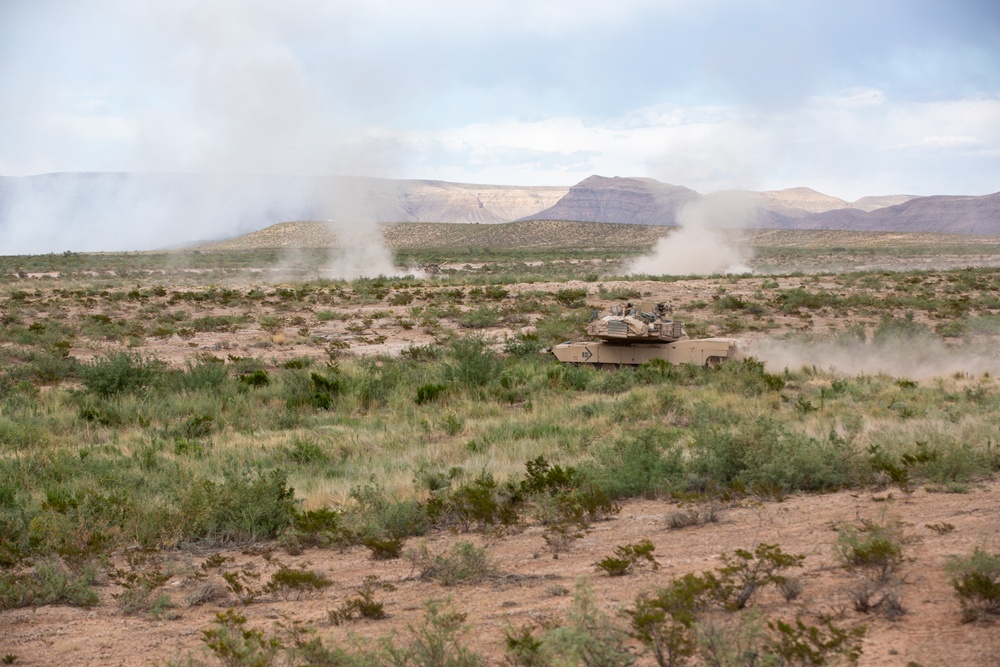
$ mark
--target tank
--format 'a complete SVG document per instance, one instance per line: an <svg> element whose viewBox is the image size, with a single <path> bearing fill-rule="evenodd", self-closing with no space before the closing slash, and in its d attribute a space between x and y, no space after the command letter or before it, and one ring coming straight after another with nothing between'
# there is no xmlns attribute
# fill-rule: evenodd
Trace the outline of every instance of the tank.
<svg viewBox="0 0 1000 667"><path fill-rule="evenodd" d="M661 359L677 364L715 365L741 356L739 341L729 338L690 339L681 323L673 320L671 307L661 303L640 302L613 307L609 315L594 317L588 326L588 335L599 340L583 342L566 342L553 347L552 352L559 361L577 364L587 364L609 368L638 365L653 359Z"/></svg>

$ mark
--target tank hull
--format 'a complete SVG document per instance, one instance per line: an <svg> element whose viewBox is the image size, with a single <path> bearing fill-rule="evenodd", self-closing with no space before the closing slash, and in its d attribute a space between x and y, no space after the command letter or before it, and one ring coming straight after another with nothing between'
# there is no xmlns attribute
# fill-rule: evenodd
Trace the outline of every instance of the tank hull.
<svg viewBox="0 0 1000 667"><path fill-rule="evenodd" d="M739 357L739 351L736 339L724 338L708 338L704 339L687 339L667 344L647 343L634 343L622 344L599 341L562 343L553 347L552 352L560 362L596 365L638 365L653 359L661 359L677 364L711 365Z"/></svg>

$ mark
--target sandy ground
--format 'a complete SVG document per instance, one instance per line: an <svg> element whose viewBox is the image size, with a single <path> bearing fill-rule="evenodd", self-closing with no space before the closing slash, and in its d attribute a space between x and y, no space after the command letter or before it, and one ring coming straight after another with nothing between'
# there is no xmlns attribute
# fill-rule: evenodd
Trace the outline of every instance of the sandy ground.
<svg viewBox="0 0 1000 667"><path fill-rule="evenodd" d="M420 619L424 600L451 597L456 608L468 614L465 642L496 665L502 663L503 628L565 617L578 578L588 578L601 608L612 615L632 603L638 593L652 590L685 573L715 569L721 554L763 543L779 544L785 552L807 556L797 576L803 585L802 597L790 603L772 592L764 592L754 604L767 615L789 619L798 616L812 625L827 617L840 627L867 624L861 666L909 665L1000 665L1000 622L962 624L959 605L944 567L950 554L970 554L975 547L1000 552L1000 482L991 481L962 494L931 493L920 489L907 498L897 490L844 492L787 498L782 502L743 501L724 510L721 522L670 531L665 518L680 507L669 501L626 502L618 518L599 523L557 559L552 558L537 526L490 542L487 547L502 575L482 584L446 587L422 578L410 560L373 561L363 546L346 550L311 549L294 558L281 551L225 552L237 565L254 567L266 581L279 563L307 566L329 577L335 584L319 595L296 601L265 596L242 609L251 627L269 630L293 620L313 626L328 644L346 642L351 634L368 639L404 629ZM177 605L170 621L123 615L112 597L119 589L106 582L100 589L102 604L90 610L56 606L3 612L0 655L13 654L21 665L151 665L191 655L211 663L215 660L202 645L201 630L211 627L216 613L239 604L229 593L195 607L184 601L207 582L192 577L209 552L179 550L165 553L165 567L177 571L164 588ZM902 521L906 558L896 586L906 614L893 621L878 612L863 614L854 610L848 594L860 578L840 567L833 551L837 526L862 519ZM326 618L371 573L397 588L381 595L390 618L380 621L361 620L334 627ZM619 545L650 539L661 567L612 578L593 566ZM481 541L481 537L440 532L408 541L408 548L424 542L431 553L441 553L458 540ZM942 534L928 526L953 525L954 529ZM649 654L642 654L637 664L655 664Z"/></svg>

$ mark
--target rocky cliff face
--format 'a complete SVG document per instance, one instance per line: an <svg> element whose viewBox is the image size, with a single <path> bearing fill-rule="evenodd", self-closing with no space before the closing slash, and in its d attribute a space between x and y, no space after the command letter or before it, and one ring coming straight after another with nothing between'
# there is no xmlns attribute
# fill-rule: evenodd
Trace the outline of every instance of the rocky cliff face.
<svg viewBox="0 0 1000 667"><path fill-rule="evenodd" d="M569 187L494 186L451 183L439 181L403 181L399 191L399 204L402 216L393 221L495 223L511 221L531 216L554 205L570 191Z"/></svg>
<svg viewBox="0 0 1000 667"><path fill-rule="evenodd" d="M522 219L529 220L568 220L659 225L674 225L677 213L685 206L701 197L697 192L683 187L662 183L652 179L591 176L573 187L553 206Z"/></svg>

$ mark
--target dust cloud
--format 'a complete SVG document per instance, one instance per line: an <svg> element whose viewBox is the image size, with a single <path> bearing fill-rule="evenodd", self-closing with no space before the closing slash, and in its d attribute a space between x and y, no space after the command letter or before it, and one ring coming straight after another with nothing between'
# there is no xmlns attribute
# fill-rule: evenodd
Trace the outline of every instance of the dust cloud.
<svg viewBox="0 0 1000 667"><path fill-rule="evenodd" d="M401 220L391 210L392 197L383 196L367 177L393 178L407 150L392 127L384 124L373 139L359 121L388 106L397 93L387 78L369 74L355 62L316 63L309 41L328 39L316 25L331 18L321 3L304 5L313 22L289 16L286 6L227 0L216 3L194 3L184 11L158 3L115 3L111 11L135 36L130 64L141 82L131 94L146 102L120 139L123 146L115 159L101 164L120 166L121 171L75 172L0 179L0 255L71 251L122 251L160 249L229 238L285 221L332 220L342 248L330 249L333 262L324 269L342 278L396 273L391 250L384 244L378 223ZM322 85L328 75L343 84L333 96ZM292 251L281 265L301 260Z"/></svg>
<svg viewBox="0 0 1000 667"><path fill-rule="evenodd" d="M847 341L839 340L811 342L765 339L754 344L748 352L764 363L768 372L775 373L809 367L849 376L882 374L913 380L925 380L937 377L961 375L978 376L988 373L997 376L1000 372L1000 360L994 355L971 349L950 347L941 340L928 337L914 340L896 340L888 342Z"/></svg>
<svg viewBox="0 0 1000 667"><path fill-rule="evenodd" d="M657 242L650 254L635 259L626 266L624 274L671 275L706 275L722 273L751 273L748 263L752 256L752 249L733 244L730 238L736 237L730 230L739 230L748 226L754 218L754 209L746 199L738 193L717 193L689 204L680 210L675 219L679 228Z"/></svg>

